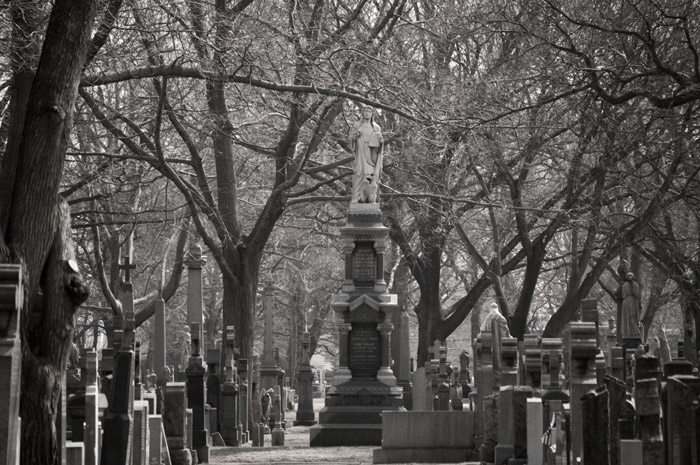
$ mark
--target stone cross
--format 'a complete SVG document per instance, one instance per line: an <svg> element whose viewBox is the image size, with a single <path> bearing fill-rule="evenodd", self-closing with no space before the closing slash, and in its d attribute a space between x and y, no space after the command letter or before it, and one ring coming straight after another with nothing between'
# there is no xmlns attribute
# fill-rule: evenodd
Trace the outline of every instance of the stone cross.
<svg viewBox="0 0 700 465"><path fill-rule="evenodd" d="M131 282L131 278L130 271L136 269L136 265L131 263L131 259L129 255L125 255L123 258L123 263L118 265L120 270L124 270L124 280L127 284Z"/></svg>

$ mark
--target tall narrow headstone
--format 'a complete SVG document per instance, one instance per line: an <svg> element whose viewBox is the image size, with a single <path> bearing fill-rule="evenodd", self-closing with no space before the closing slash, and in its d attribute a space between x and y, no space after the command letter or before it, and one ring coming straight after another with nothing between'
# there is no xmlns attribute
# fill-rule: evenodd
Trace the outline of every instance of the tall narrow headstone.
<svg viewBox="0 0 700 465"><path fill-rule="evenodd" d="M149 406L147 401L138 400L134 401L133 414L133 446L132 465L148 465L150 441L149 438L149 431L148 418Z"/></svg>
<svg viewBox="0 0 700 465"><path fill-rule="evenodd" d="M274 337L274 285L270 276L265 283L263 301L263 308L265 325L264 332L264 347L260 370L260 392L272 389L278 384L278 377L280 369L275 356Z"/></svg>
<svg viewBox="0 0 700 465"><path fill-rule="evenodd" d="M542 464L544 459L542 437L544 432L543 415L543 405L541 399L537 398L528 398L526 407L527 411L527 455L528 463L535 464Z"/></svg>
<svg viewBox="0 0 700 465"><path fill-rule="evenodd" d="M581 400L583 431L583 441L582 448L585 459L585 463L600 465L609 465L610 461L610 448L618 446L615 444L611 444L609 436L609 394L604 385L598 388L585 394Z"/></svg>
<svg viewBox="0 0 700 465"><path fill-rule="evenodd" d="M408 314L405 310L401 310L399 318L399 351L400 357L397 381L397 385L403 389L404 407L408 410L412 410L412 399L410 373L410 319Z"/></svg>
<svg viewBox="0 0 700 465"><path fill-rule="evenodd" d="M164 401L162 418L164 431L167 439L167 445L169 452L172 465L191 465L192 461L192 455L186 443L187 438L186 423L187 398L186 395L186 383L171 382L166 385L164 391Z"/></svg>
<svg viewBox="0 0 700 465"><path fill-rule="evenodd" d="M198 323L192 321L192 343L191 356L189 360L189 365L186 370L187 376L187 388L188 408L192 409L193 414L192 433L192 444L197 453L198 460L205 463L209 463L209 440L208 425L205 421L205 386L204 377L206 372L201 355L201 341L197 337L202 333Z"/></svg>
<svg viewBox="0 0 700 465"><path fill-rule="evenodd" d="M301 341L302 347L302 352L301 363L297 371L297 381L298 403L296 419L294 425L300 425L309 426L316 424L315 415L313 407L313 389L312 391L313 375L310 363L309 351L310 339L309 331L305 331L302 335Z"/></svg>
<svg viewBox="0 0 700 465"><path fill-rule="evenodd" d="M101 458L100 465L127 465L131 463L132 451L133 421L133 350L120 350L115 357L115 368L112 392L108 411L105 415L103 421L104 440L102 441Z"/></svg>
<svg viewBox="0 0 700 465"><path fill-rule="evenodd" d="M581 399L588 391L596 388L595 356L598 351L595 336L595 324L588 322L572 322L567 325L570 347L569 361L569 378L571 401L571 447L574 464L578 457L585 461L583 446L583 424L581 420L583 414L582 410Z"/></svg>
<svg viewBox="0 0 700 465"><path fill-rule="evenodd" d="M219 375L219 367L221 355L220 349L209 349L207 352L207 377L206 379L207 401L210 406L210 418L209 429L212 434L219 431L219 408L221 385Z"/></svg>
<svg viewBox="0 0 700 465"><path fill-rule="evenodd" d="M21 371L21 347L19 327L20 323L20 312L23 301L22 273L20 265L1 264L0 269L0 374L0 394L4 398L0 405L0 462L14 464L18 462L20 438L20 429L19 406Z"/></svg>
<svg viewBox="0 0 700 465"><path fill-rule="evenodd" d="M274 427L271 432L271 446L284 446L285 438L285 432L282 426L281 420L282 416L281 414L282 408L280 390L280 386L275 386L274 390L273 399L273 408L275 412L275 422Z"/></svg>
<svg viewBox="0 0 700 465"><path fill-rule="evenodd" d="M158 295L154 303L155 307L155 318L153 330L153 338L151 342L153 354L153 367L158 379L158 384L164 384L169 381L163 379L163 369L167 366L166 357L166 330L165 307L165 302L162 296L162 291L159 290Z"/></svg>
<svg viewBox="0 0 700 465"><path fill-rule="evenodd" d="M100 439L99 428L99 392L97 382L97 354L93 351L88 351L85 355L85 374L84 378L85 388L85 422L83 438L84 442L85 465L99 465L99 443Z"/></svg>
<svg viewBox="0 0 700 465"><path fill-rule="evenodd" d="M239 387L239 425L242 445L249 441L249 429L248 429L250 410L250 388L248 380L248 359L239 359L238 362Z"/></svg>
<svg viewBox="0 0 700 465"><path fill-rule="evenodd" d="M190 325L191 333L195 332L191 324L196 323L198 332L197 336L200 341L203 341L203 335L202 330L204 322L203 319L203 296L202 273L202 268L206 261L202 254L201 246L194 244L190 248L188 257L185 263L188 269L188 289L187 312L187 324ZM192 337L196 336L192 333Z"/></svg>
<svg viewBox="0 0 700 465"><path fill-rule="evenodd" d="M220 418L220 433L225 442L229 446L239 446L238 419L238 401L239 387L236 380L234 354L234 328L231 326L227 326L227 344L225 355L225 379L221 386L222 394L222 404L219 410Z"/></svg>

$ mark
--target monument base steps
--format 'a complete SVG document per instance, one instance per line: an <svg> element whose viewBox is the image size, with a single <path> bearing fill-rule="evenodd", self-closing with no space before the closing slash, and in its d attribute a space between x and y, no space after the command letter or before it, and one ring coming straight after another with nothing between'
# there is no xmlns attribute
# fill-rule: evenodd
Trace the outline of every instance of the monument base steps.
<svg viewBox="0 0 700 465"><path fill-rule="evenodd" d="M466 461L468 450L465 448L407 448L403 449L375 449L373 452L373 464L379 464L402 463L462 463Z"/></svg>
<svg viewBox="0 0 700 465"><path fill-rule="evenodd" d="M353 446L370 445L381 446L382 432L381 424L318 424L310 427L310 447L317 447L344 446Z"/></svg>

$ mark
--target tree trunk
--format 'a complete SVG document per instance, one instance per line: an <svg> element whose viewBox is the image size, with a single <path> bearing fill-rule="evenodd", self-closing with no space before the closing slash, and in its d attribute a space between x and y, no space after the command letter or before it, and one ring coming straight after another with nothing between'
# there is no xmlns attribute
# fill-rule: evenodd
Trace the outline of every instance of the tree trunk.
<svg viewBox="0 0 700 465"><path fill-rule="evenodd" d="M3 173L4 179L14 179L11 192L0 199L5 223L2 229L4 238L12 254L12 260L25 264L25 301L21 318L22 332L22 385L20 403L22 422L22 447L20 453L21 463L28 465L58 463L55 422L61 385L74 329L74 313L87 296L87 290L77 269L70 234L70 212L66 203L58 198L58 190L64 163L66 148L72 127L74 107L78 85L88 47L96 3L89 0L56 0L52 10L38 66L27 102L21 138L8 144L19 149L6 153L2 170L12 169L13 173ZM15 131L11 137L19 137L19 131ZM29 77L22 75L14 79Z"/></svg>

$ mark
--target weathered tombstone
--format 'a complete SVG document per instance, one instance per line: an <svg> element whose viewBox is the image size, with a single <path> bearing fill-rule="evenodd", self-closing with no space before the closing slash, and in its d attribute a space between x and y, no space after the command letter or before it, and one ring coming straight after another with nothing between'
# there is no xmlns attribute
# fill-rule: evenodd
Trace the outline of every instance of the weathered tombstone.
<svg viewBox="0 0 700 465"><path fill-rule="evenodd" d="M542 438L544 430L543 417L543 405L541 399L537 398L528 398L526 406L527 412L527 459L529 464L535 464L539 465L543 463L544 459Z"/></svg>
<svg viewBox="0 0 700 465"><path fill-rule="evenodd" d="M412 383L413 411L422 411L427 410L426 403L426 390L427 382L425 372L425 367L420 367L412 375Z"/></svg>
<svg viewBox="0 0 700 465"><path fill-rule="evenodd" d="M239 359L238 361L239 389L239 427L241 438L241 444L247 443L249 438L249 432L248 428L249 420L249 409L250 405L249 394L250 396L248 378L248 359Z"/></svg>
<svg viewBox="0 0 700 465"><path fill-rule="evenodd" d="M626 389L625 385L620 379L606 375L605 380L606 388L609 394L609 428L610 460L610 465L619 465L620 462L618 445L620 440L619 424L626 399Z"/></svg>
<svg viewBox="0 0 700 465"><path fill-rule="evenodd" d="M0 394L4 398L0 405L0 462L14 465L19 460L20 428L19 406L21 371L21 347L19 327L20 323L20 312L23 302L22 272L20 265L1 264L0 269L0 374Z"/></svg>
<svg viewBox="0 0 700 465"><path fill-rule="evenodd" d="M307 330L302 335L301 341L302 347L302 356L300 365L297 371L297 381L298 403L296 419L294 425L300 425L309 426L316 424L315 415L313 408L313 393L312 389L313 375L310 363L309 355L310 335Z"/></svg>
<svg viewBox="0 0 700 465"><path fill-rule="evenodd" d="M219 376L219 368L221 353L220 349L209 349L207 352L207 376L206 380L207 400L210 406L210 416L209 431L214 432L219 431L219 406L221 387Z"/></svg>
<svg viewBox="0 0 700 465"><path fill-rule="evenodd" d="M567 325L566 333L568 333L570 345L569 366L569 378L571 402L571 446L573 461L580 457L585 463L586 459L583 454L583 425L581 420L583 415L581 403L581 398L589 391L596 388L595 356L598 350L596 344L594 323L586 322L572 322Z"/></svg>
<svg viewBox="0 0 700 465"><path fill-rule="evenodd" d="M274 427L271 432L271 446L284 446L285 438L285 432L282 426L281 422L282 414L281 416L282 406L280 391L280 387L275 385L274 390L274 394L273 407L275 411L275 422Z"/></svg>
<svg viewBox="0 0 700 465"><path fill-rule="evenodd" d="M152 348L154 356L154 368L157 378L157 388L156 392L159 393L158 410L153 412L162 414L160 407L162 399L162 387L170 381L169 379L164 379L164 369L167 368L166 355L166 330L165 307L165 303L162 297L162 289L159 287L158 295L155 301L155 319L153 328L153 332Z"/></svg>
<svg viewBox="0 0 700 465"><path fill-rule="evenodd" d="M103 419L104 438L101 451L101 465L127 465L131 463L132 452L133 418L133 350L120 350L115 357L115 369L112 392L108 410ZM124 344L124 348L129 346Z"/></svg>
<svg viewBox="0 0 700 465"><path fill-rule="evenodd" d="M142 400L135 400L133 408L133 442L132 465L148 465L150 440L149 432L148 417L149 407L147 402Z"/></svg>
<svg viewBox="0 0 700 465"><path fill-rule="evenodd" d="M220 432L222 437L228 446L239 446L239 440L238 427L239 423L238 416L238 401L239 387L236 378L234 362L234 330L233 326L227 326L227 344L225 356L225 379L221 386L221 396L222 404L219 410L220 420Z"/></svg>
<svg viewBox="0 0 700 465"><path fill-rule="evenodd" d="M192 342L191 356L189 360L189 364L186 370L187 376L187 388L188 408L191 408L193 413L192 434L192 444L197 453L197 457L200 463L209 463L209 441L208 424L205 423L205 386L204 377L206 372L201 355L201 342L198 338L201 331L198 323L191 322Z"/></svg>
<svg viewBox="0 0 700 465"><path fill-rule="evenodd" d="M698 452L696 412L698 400L698 378L686 375L670 376L665 385L667 405L665 410L666 436L667 448L666 465L685 465L698 463Z"/></svg>
<svg viewBox="0 0 700 465"><path fill-rule="evenodd" d="M85 422L83 438L84 446L85 465L99 465L99 445L100 439L99 428L99 392L97 384L97 354L93 351L88 351L85 355L85 374L83 377L85 385L85 409L84 414Z"/></svg>
<svg viewBox="0 0 700 465"><path fill-rule="evenodd" d="M160 465L161 463L164 450L163 449L162 433L161 433L163 426L161 415L149 415L148 417L149 441L148 465Z"/></svg>
<svg viewBox="0 0 700 465"><path fill-rule="evenodd" d="M481 462L490 463L494 463L495 457L495 449L498 443L498 434L499 430L498 421L498 396L493 394L483 397L483 434L482 443L480 449L480 458Z"/></svg>
<svg viewBox="0 0 700 465"><path fill-rule="evenodd" d="M471 373L469 368L471 359L469 354L465 349L460 355L460 367L458 383L462 389L462 398L468 398L469 394L471 391L470 382L471 384Z"/></svg>
<svg viewBox="0 0 700 465"><path fill-rule="evenodd" d="M610 365L610 375L620 380L625 381L625 372L624 353L624 349L618 346L610 347L610 356L611 360Z"/></svg>
<svg viewBox="0 0 700 465"><path fill-rule="evenodd" d="M267 277L264 288L263 303L263 309L265 322L263 356L260 369L260 392L272 389L278 384L278 377L280 369L275 356L274 337L274 285L271 277Z"/></svg>
<svg viewBox="0 0 700 465"><path fill-rule="evenodd" d="M398 367L397 386L403 390L404 407L408 410L412 410L412 399L411 380L410 376L411 372L409 363L410 357L410 318L407 311L401 310L399 317L399 329L398 333L399 341L399 356Z"/></svg>
<svg viewBox="0 0 700 465"><path fill-rule="evenodd" d="M641 437L643 448L643 465L664 465L664 445L660 422L661 414L661 410L658 386L659 384L657 379L649 378L637 380L635 390L636 411L639 419Z"/></svg>
<svg viewBox="0 0 700 465"><path fill-rule="evenodd" d="M532 397L532 389L528 386L519 386L507 385L501 387L498 399L498 444L495 449L494 458L494 463L501 464L507 461L510 465L525 465L527 461L527 399Z"/></svg>
<svg viewBox="0 0 700 465"><path fill-rule="evenodd" d="M609 394L604 385L583 395L581 401L583 434L582 453L586 464L609 465L610 461L610 447L616 447L616 444L611 444L609 440Z"/></svg>
<svg viewBox="0 0 700 465"><path fill-rule="evenodd" d="M191 465L192 461L192 455L186 443L186 409L187 405L186 388L186 383L172 382L166 384L164 391L163 413L162 418L164 431L166 435L169 452L172 465Z"/></svg>

